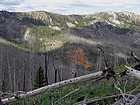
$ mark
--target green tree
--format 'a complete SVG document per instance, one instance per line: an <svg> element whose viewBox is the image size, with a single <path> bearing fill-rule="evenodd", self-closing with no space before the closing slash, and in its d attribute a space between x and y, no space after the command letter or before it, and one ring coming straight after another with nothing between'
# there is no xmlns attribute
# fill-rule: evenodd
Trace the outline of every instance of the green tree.
<svg viewBox="0 0 140 105"><path fill-rule="evenodd" d="M44 86L44 72L43 74L44 70L40 65L39 68L37 71L35 79L35 83L34 87L36 88L40 88L40 87Z"/></svg>
<svg viewBox="0 0 140 105"><path fill-rule="evenodd" d="M1 86L1 88L2 92L6 92L6 83L3 79Z"/></svg>

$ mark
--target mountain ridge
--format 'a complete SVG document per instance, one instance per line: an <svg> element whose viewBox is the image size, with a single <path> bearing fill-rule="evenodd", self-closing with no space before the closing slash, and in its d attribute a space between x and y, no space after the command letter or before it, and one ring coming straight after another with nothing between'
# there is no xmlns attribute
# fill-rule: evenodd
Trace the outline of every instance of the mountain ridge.
<svg viewBox="0 0 140 105"><path fill-rule="evenodd" d="M0 14L0 18L1 22L0 26L1 28L0 32L0 36L8 40L14 41L19 43L23 41L32 42L29 40L33 38L33 40L38 39L45 37L56 35L63 34L69 32L71 33L71 29L81 27L88 26L98 23L98 22L105 23L112 25L112 26L124 29L129 29L133 31L138 31L139 33L140 26L139 28L140 20L140 16L134 13L128 12L103 12L87 15L63 15L55 14L43 11L23 12L13 12L1 11ZM2 20L5 19L5 22ZM41 33L40 37L38 34L40 34ZM13 25L16 24L15 26ZM34 38L37 37L39 38Z"/></svg>

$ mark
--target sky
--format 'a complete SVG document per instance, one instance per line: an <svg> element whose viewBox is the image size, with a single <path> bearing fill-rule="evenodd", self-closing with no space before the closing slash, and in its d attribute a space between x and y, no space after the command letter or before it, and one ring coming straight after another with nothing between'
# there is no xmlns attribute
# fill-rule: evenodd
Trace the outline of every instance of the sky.
<svg viewBox="0 0 140 105"><path fill-rule="evenodd" d="M20 12L37 11L45 11L60 14L66 15L73 14L91 14L99 12L106 12L110 11L117 12L125 11L132 12L139 14L140 14L140 0L0 0L0 10L5 10L11 12Z"/></svg>

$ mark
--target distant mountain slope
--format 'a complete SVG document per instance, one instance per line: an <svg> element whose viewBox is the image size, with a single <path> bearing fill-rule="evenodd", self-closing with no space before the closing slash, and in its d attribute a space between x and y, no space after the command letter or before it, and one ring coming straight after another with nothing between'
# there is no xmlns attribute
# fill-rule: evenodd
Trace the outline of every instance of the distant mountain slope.
<svg viewBox="0 0 140 105"><path fill-rule="evenodd" d="M136 14L128 12L102 12L89 15L62 15L50 13L44 11L26 12L21 12L16 13L4 11L0 11L0 36L8 40L14 41L17 42L29 41L38 39L44 37L52 36L57 33L58 34L60 34L70 32L70 29L75 27L79 27L88 26L94 24L95 24L98 22L104 22L108 24L119 28L126 29L130 29L130 30L139 32L140 26L140 16ZM52 33L53 29L55 32ZM39 32L40 34L40 35L38 34Z"/></svg>
<svg viewBox="0 0 140 105"><path fill-rule="evenodd" d="M1 37L8 40L12 41L21 42L23 39L25 33L27 29L27 25L22 23L22 21L21 21L12 13L7 12L5 11L1 11L0 14L0 37Z"/></svg>
<svg viewBox="0 0 140 105"><path fill-rule="evenodd" d="M105 44L112 44L116 45L115 44L123 47L128 46L134 47L135 45L140 46L139 40L140 36L140 33L139 32L128 29L121 29L113 26L106 23L100 22L98 22L92 25L86 26L85 26L81 28L73 28L73 34L77 36L85 38L89 38L95 40L95 39L98 40L105 42L107 43ZM125 46L122 45L124 44Z"/></svg>

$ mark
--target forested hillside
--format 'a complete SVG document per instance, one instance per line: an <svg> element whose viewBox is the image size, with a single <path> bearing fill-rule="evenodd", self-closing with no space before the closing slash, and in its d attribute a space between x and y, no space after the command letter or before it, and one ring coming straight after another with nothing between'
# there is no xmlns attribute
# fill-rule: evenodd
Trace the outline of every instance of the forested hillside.
<svg viewBox="0 0 140 105"><path fill-rule="evenodd" d="M139 56L140 46L140 31L139 33L140 16L136 14L127 12L118 12L111 13L103 12L90 15L62 15L50 13L44 11L28 12L14 12L0 11L0 34L1 40L5 40L0 42L0 58L1 62L0 67L0 76L1 86L0 84L1 91L7 91L11 92L16 91L28 91L34 89L35 81L35 77L38 69L41 66L44 72L44 75L48 82L43 85L51 84L55 82L68 79L74 77L76 77L94 72L102 69L104 64L103 57L101 53L97 47L100 46L104 49L107 54L108 61L115 66L128 63L135 63L134 59L131 57L130 52L133 51ZM92 67L87 69L84 65L73 61L73 54L81 48L85 56L90 63Z"/></svg>

